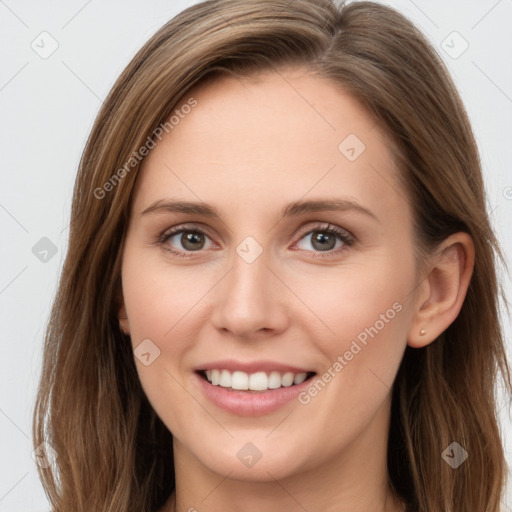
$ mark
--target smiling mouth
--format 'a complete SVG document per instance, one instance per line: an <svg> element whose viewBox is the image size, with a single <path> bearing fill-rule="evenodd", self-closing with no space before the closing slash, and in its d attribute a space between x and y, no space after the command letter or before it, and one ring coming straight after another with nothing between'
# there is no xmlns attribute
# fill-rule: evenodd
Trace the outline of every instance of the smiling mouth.
<svg viewBox="0 0 512 512"><path fill-rule="evenodd" d="M267 372L261 371L250 374L242 371L231 371L224 369L212 369L208 370L200 370L196 372L205 380L214 386L218 386L233 391L264 392L279 389L285 387L292 387L300 384L312 378L317 372L292 373L294 372L276 372L278 371Z"/></svg>

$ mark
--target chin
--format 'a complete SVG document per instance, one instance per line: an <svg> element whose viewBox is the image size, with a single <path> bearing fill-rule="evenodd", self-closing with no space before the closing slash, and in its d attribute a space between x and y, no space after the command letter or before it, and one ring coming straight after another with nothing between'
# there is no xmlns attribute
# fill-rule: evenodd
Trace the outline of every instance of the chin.
<svg viewBox="0 0 512 512"><path fill-rule="evenodd" d="M277 439L273 441L267 440L243 441L235 438L229 441L222 447L217 444L218 449L212 450L212 446L215 446L215 439L208 443L207 447L197 447L193 452L198 462L212 472L232 479L249 482L269 482L286 478L295 474L308 470L312 462L312 457L308 455L303 446L285 446L282 441ZM247 436L248 440L252 436Z"/></svg>

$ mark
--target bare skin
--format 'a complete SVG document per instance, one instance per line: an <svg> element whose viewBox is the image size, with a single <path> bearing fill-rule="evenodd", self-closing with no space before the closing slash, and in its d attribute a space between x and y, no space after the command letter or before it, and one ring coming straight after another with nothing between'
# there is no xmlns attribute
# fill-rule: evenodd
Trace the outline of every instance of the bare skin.
<svg viewBox="0 0 512 512"><path fill-rule="evenodd" d="M411 207L394 166L390 142L357 100L329 82L297 68L280 73L264 73L254 82L227 77L189 92L199 103L146 157L136 188L123 255L122 275L124 304L119 313L122 328L130 334L134 348L148 338L161 352L148 367L136 359L140 380L152 406L173 434L176 487L162 511L245 511L397 512L404 509L389 487L386 460L392 386L406 346L425 347L450 325L460 311L473 269L474 251L470 237L460 232L448 238L429 261L426 274L419 275L414 249ZM320 377L331 371L328 384L304 404L295 398L272 413L247 417L225 411L209 400L200 388L194 369L202 363L229 358L247 362L264 359L310 369ZM315 211L281 219L280 213L291 201L343 199L366 208L370 214L352 206L342 211ZM172 200L210 202L219 212L220 220L197 213L176 213L162 208L143 214L155 202ZM256 446L262 458L250 468L236 456L247 442ZM249 235L258 243L244 248L264 251L250 264L236 250ZM378 331L352 357L347 354L369 326ZM156 243L170 227L185 225L187 231ZM348 147L338 145L351 133L366 145L362 153L352 138ZM326 223L341 228L342 237L324 231ZM332 370L340 355L344 362L340 371ZM189 243L186 233L203 231ZM324 233L323 245L316 232Z"/></svg>

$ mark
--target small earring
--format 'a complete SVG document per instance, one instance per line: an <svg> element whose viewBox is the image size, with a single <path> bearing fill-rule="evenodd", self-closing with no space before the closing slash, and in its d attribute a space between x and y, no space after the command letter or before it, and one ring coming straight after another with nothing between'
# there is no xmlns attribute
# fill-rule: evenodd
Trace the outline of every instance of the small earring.
<svg viewBox="0 0 512 512"><path fill-rule="evenodd" d="M420 335L422 336L426 334L426 330L425 329L421 329L419 332Z"/></svg>

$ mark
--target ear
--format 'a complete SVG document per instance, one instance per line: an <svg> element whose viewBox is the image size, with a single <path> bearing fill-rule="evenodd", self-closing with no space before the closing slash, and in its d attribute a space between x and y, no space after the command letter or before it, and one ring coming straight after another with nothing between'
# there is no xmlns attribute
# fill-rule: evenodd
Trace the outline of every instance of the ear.
<svg viewBox="0 0 512 512"><path fill-rule="evenodd" d="M466 233L460 232L452 235L443 241L432 257L428 265L429 273L419 287L408 337L408 345L415 348L424 347L436 339L441 333L445 331L458 315L464 301L474 268L475 253L473 239Z"/></svg>

